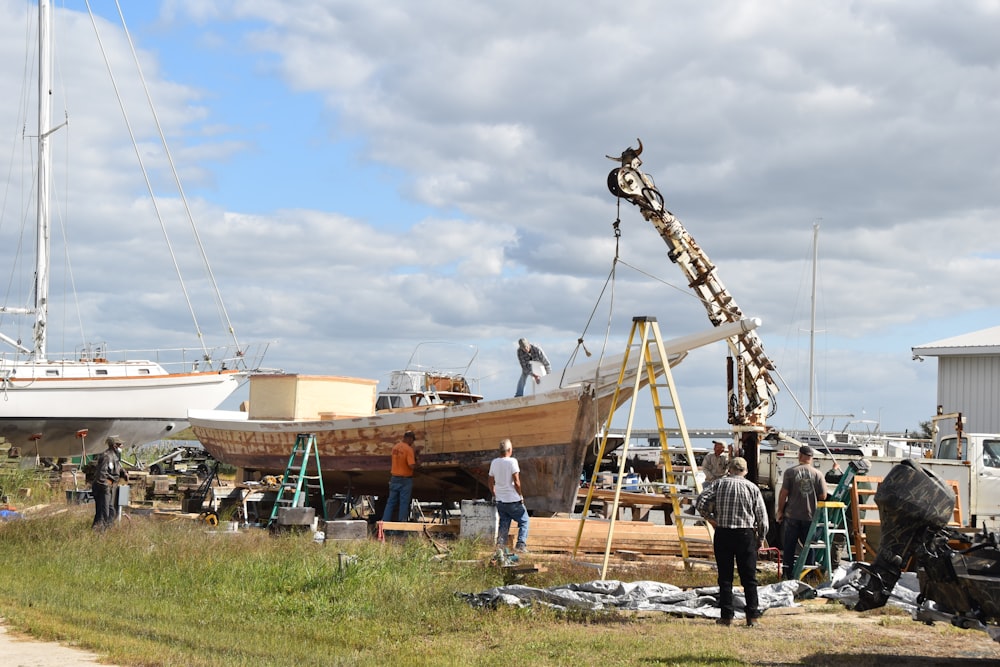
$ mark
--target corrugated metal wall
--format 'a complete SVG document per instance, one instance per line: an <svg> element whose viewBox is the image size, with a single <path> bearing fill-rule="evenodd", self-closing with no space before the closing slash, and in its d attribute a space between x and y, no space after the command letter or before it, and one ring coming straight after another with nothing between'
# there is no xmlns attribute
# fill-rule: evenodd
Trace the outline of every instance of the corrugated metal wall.
<svg viewBox="0 0 1000 667"><path fill-rule="evenodd" d="M981 356L939 356L938 361L938 404L942 406L945 412L963 412L966 432L1000 433L1000 355L983 355ZM947 429L951 430L951 425L942 423L941 428L942 434Z"/></svg>

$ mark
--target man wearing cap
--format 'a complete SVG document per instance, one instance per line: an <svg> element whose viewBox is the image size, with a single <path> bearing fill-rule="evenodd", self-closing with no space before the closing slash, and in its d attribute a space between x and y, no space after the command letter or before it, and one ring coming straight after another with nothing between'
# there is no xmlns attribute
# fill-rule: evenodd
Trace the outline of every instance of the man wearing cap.
<svg viewBox="0 0 1000 667"><path fill-rule="evenodd" d="M717 624L730 626L735 615L733 587L734 563L744 589L746 626L754 628L760 615L756 573L757 551L768 530L768 520L762 494L758 486L746 479L747 463L743 457L735 457L729 462L728 475L720 478L707 486L696 500L696 509L715 529L713 544L718 573L720 612Z"/></svg>
<svg viewBox="0 0 1000 667"><path fill-rule="evenodd" d="M518 397L523 396L524 388L526 381L529 376L533 378L537 384L540 380L539 374L534 373L531 364L532 361L536 361L542 364L546 374L551 373L551 366L543 350L536 345L532 344L524 338L520 338L518 342L517 357L522 371L517 386L515 396Z"/></svg>
<svg viewBox="0 0 1000 667"><path fill-rule="evenodd" d="M505 438L499 445L499 456L492 460L489 471L489 488L494 497L499 519L497 543L498 548L507 546L511 522L517 522L518 532L514 549L520 553L527 553L527 541L529 526L529 516L523 501L523 494L521 486L519 463L512 455L512 442Z"/></svg>
<svg viewBox="0 0 1000 667"><path fill-rule="evenodd" d="M116 482L120 479L127 479L127 475L121 466L121 449L123 445L122 441L116 436L111 436L106 439L107 449L99 455L95 468L92 486L92 492L95 508L95 515L92 528L99 531L112 526L117 518L117 509L114 505L114 490Z"/></svg>
<svg viewBox="0 0 1000 667"><path fill-rule="evenodd" d="M721 477L725 476L728 472L729 461L732 456L732 447L730 444L728 454L725 450L727 446L720 440L713 441L714 451L706 455L703 460L701 467L705 475L705 483L707 484Z"/></svg>
<svg viewBox="0 0 1000 667"><path fill-rule="evenodd" d="M827 495L823 476L813 465L814 450L808 444L799 448L798 457L799 464L784 472L776 510L776 520L782 524L782 579L790 579L794 568L797 544L802 541L803 547L817 507L817 503L826 499Z"/></svg>
<svg viewBox="0 0 1000 667"><path fill-rule="evenodd" d="M415 435L412 431L405 431L403 439L394 446L391 452L391 473L388 499L383 516L383 521L394 521L394 514L398 513L398 521L403 522L409 521L414 469L418 466L417 456L419 449L414 447Z"/></svg>

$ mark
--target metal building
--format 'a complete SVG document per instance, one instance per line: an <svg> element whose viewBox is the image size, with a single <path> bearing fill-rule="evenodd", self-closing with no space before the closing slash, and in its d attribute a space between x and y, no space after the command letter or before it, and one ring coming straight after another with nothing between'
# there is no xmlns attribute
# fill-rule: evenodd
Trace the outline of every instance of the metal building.
<svg viewBox="0 0 1000 667"><path fill-rule="evenodd" d="M941 406L945 413L962 412L966 431L972 433L1000 433L1000 326L998 326L910 348L915 358L938 357L937 405Z"/></svg>

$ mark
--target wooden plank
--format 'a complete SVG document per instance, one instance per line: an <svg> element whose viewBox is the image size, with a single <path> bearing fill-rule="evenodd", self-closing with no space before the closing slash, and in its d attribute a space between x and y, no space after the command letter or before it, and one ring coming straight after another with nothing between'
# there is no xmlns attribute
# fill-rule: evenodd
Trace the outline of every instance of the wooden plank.
<svg viewBox="0 0 1000 667"><path fill-rule="evenodd" d="M667 526L638 521L615 521L611 552L623 551L632 554L655 555L681 555L681 547L676 526ZM576 542L580 524L580 519L532 517L527 544L529 551L544 552L571 552ZM602 553L606 550L610 521L588 519L584 524L584 529L580 539L579 550L585 553ZM703 526L685 528L684 533L688 541L689 554L711 555L712 549L707 528ZM516 536L516 524L512 524L510 536Z"/></svg>
<svg viewBox="0 0 1000 667"><path fill-rule="evenodd" d="M383 531L417 532L421 533L446 534L458 535L459 531L459 525L450 523L446 524L417 522L385 522L381 522Z"/></svg>

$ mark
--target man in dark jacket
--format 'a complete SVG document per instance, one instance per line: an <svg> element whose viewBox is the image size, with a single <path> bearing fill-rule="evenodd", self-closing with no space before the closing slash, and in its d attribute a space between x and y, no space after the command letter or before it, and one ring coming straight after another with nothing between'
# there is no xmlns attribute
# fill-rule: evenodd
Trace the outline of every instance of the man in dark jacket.
<svg viewBox="0 0 1000 667"><path fill-rule="evenodd" d="M123 445L122 441L116 436L111 436L106 439L107 446L106 450L100 454L97 461L92 486L92 491L95 507L95 516L92 526L94 530L103 530L113 525L117 517L117 509L114 504L114 493L116 482L120 479L127 479L127 475L121 466L121 449Z"/></svg>

